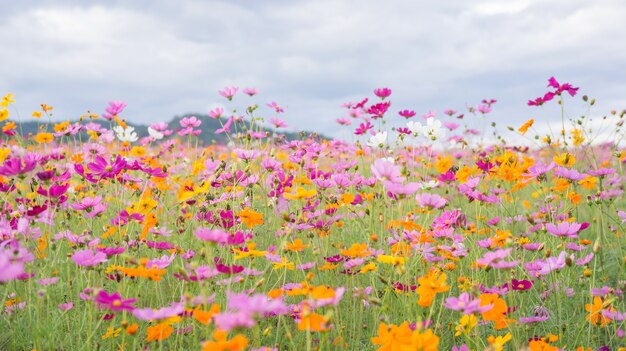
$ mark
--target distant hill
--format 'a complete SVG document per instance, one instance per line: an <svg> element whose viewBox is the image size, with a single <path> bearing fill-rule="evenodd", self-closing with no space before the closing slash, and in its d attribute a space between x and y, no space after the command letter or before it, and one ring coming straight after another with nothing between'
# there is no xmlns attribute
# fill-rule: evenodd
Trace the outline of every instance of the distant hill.
<svg viewBox="0 0 626 351"><path fill-rule="evenodd" d="M213 143L221 144L225 144L229 141L228 137L225 133L215 134L216 130L221 128L227 120L223 118L217 119L212 118L205 114L196 114L189 113L175 117L168 123L169 129L177 131L181 128L179 123L183 118L194 116L203 122L199 128L203 131L198 137L205 145L209 145ZM318 138L327 140L331 138L310 131L294 132L287 132L264 127L260 130L267 132L269 136L274 136L288 140L295 140L310 136L315 136ZM24 136L33 135L39 132L39 127L44 124L43 121L32 121L20 122L14 121L17 127L16 130ZM126 121L127 125L135 128L135 131L140 138L148 135L147 129L149 125L145 124L140 124ZM81 123L85 124L91 122L97 123L108 128L111 123L115 123L102 118L89 121L85 120ZM231 128L231 133L241 130L241 123L237 127L234 122ZM249 121L244 121L245 127L247 129L249 125ZM85 138L89 138L85 132L81 132ZM52 132L52 126L48 126L48 131ZM169 138L176 136L178 134L174 133ZM70 121L73 123L77 121Z"/></svg>

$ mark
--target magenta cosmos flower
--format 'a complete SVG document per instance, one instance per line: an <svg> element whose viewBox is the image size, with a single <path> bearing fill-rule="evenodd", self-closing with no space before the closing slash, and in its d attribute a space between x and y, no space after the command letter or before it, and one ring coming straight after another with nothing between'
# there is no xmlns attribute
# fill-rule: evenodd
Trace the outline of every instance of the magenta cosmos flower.
<svg viewBox="0 0 626 351"><path fill-rule="evenodd" d="M127 165L127 161L118 154L116 158L112 163L108 163L106 159L99 155L95 157L94 162L88 163L87 166L92 173L97 176L101 179L112 178L119 174Z"/></svg>
<svg viewBox="0 0 626 351"><path fill-rule="evenodd" d="M107 261L106 254L102 252L95 252L86 248L85 250L81 250L77 251L73 254L72 259L77 265L82 266L90 267Z"/></svg>
<svg viewBox="0 0 626 351"><path fill-rule="evenodd" d="M34 169L37 165L37 160L33 158L25 157L23 158L16 157L7 159L0 167L0 175L6 176L10 176L21 175L25 173L29 172Z"/></svg>
<svg viewBox="0 0 626 351"><path fill-rule="evenodd" d="M99 308L108 309L114 311L118 311L127 310L131 311L135 309L135 307L131 305L137 300L133 298L131 299L123 299L119 293L117 292L110 294L103 290L101 290L95 298L94 301L99 304Z"/></svg>
<svg viewBox="0 0 626 351"><path fill-rule="evenodd" d="M378 88L374 90L374 94L382 99L384 99L390 96L392 92L392 90L388 88Z"/></svg>

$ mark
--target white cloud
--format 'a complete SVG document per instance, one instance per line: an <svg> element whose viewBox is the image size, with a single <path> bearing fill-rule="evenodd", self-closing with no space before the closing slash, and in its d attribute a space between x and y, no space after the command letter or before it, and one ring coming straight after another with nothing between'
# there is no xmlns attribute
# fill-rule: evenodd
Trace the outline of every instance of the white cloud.
<svg viewBox="0 0 626 351"><path fill-rule="evenodd" d="M344 115L339 104L369 96L374 88L384 86L392 87L392 114L403 108L415 109L418 113L450 107L461 109L466 103L474 104L484 98L498 98L493 115L504 123L521 123L536 113L525 105L526 100L543 94L547 78L552 75L582 87L581 91L592 92L606 109L624 107L626 99L626 44L613 39L623 29L622 20L626 15L626 4L618 0L560 0L547 2L531 0L466 2L376 1L183 1L171 2L156 0L147 3L111 1L28 1L10 5L0 17L0 39L5 53L0 70L1 89L13 92L22 111L36 108L42 102L54 105L58 117L76 117L86 109L101 110L111 98L128 101L127 119L143 122L168 119L173 115L188 112L208 112L205 107L225 102L216 92L225 85L256 86L262 90L257 103L275 101L289 106L284 117L293 128L311 128L332 134L336 131L334 119ZM547 122L555 119L554 115L547 115Z"/></svg>

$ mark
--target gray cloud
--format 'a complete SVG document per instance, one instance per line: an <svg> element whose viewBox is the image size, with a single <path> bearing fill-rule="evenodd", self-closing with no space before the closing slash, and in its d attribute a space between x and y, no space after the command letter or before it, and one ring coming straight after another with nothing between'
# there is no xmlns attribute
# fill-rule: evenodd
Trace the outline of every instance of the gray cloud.
<svg viewBox="0 0 626 351"><path fill-rule="evenodd" d="M530 117L551 121L558 117L551 108L539 110L526 107L526 100L543 94L548 76L582 86L581 91L598 97L600 109L623 108L626 104L626 44L619 37L624 28L621 19L626 16L626 4L619 0L491 1L449 1L443 2L401 1L162 1L26 1L7 4L0 15L0 38L4 53L0 71L0 85L4 91L14 93L22 116L28 116L41 102L54 105L57 118L75 118L88 109L101 113L108 100L121 99L129 103L125 117L138 122L163 121L183 112L207 112L210 105L224 102L216 91L225 85L256 86L262 90L258 103L275 101L288 106L285 118L294 129L312 129L336 135L334 120L344 114L338 105L370 95L374 87L387 86L393 89L393 111L406 108L414 109L420 114L429 110L458 109L486 98L498 98L493 117L505 124L519 123Z"/></svg>

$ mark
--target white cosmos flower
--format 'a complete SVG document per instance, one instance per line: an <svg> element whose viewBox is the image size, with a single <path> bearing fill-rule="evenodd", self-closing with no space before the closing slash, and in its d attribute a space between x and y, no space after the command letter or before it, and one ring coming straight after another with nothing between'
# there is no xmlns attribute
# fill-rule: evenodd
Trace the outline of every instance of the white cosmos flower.
<svg viewBox="0 0 626 351"><path fill-rule="evenodd" d="M429 117L427 120L427 124L423 128L422 132L425 137L430 139L434 141L444 136L444 130L442 129L442 125L441 121L437 120L433 117Z"/></svg>
<svg viewBox="0 0 626 351"><path fill-rule="evenodd" d="M148 132L151 138L155 140L159 140L163 138L164 136L164 134L156 130L151 127L148 127Z"/></svg>
<svg viewBox="0 0 626 351"><path fill-rule="evenodd" d="M387 133L386 131L384 132L380 132L371 137L367 143L368 146L375 148L383 148L387 143Z"/></svg>
<svg viewBox="0 0 626 351"><path fill-rule="evenodd" d="M438 186L439 182L438 180L431 180L427 182L418 183L421 190L429 190L434 188Z"/></svg>
<svg viewBox="0 0 626 351"><path fill-rule="evenodd" d="M407 123L407 128L416 136L423 134L424 126L419 122L418 122L411 121Z"/></svg>
<svg viewBox="0 0 626 351"><path fill-rule="evenodd" d="M138 137L136 132L134 132L134 127L129 126L125 128L121 126L117 126L112 129L115 131L116 135L120 141L125 142L134 142L138 140Z"/></svg>

